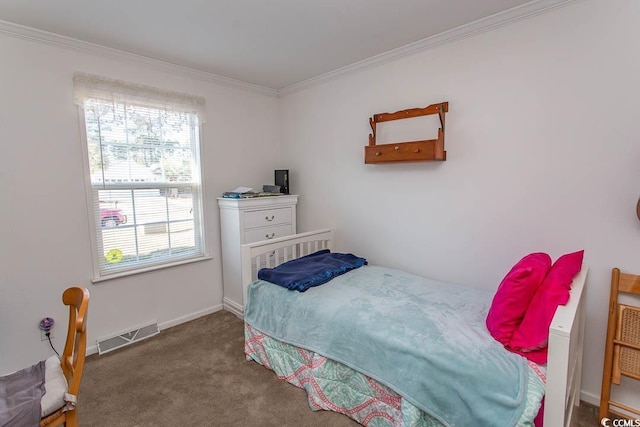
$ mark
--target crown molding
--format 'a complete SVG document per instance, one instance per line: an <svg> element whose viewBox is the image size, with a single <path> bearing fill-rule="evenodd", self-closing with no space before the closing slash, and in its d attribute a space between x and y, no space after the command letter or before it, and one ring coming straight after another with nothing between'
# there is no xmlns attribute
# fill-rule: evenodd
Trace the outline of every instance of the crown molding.
<svg viewBox="0 0 640 427"><path fill-rule="evenodd" d="M157 70L200 80L212 83L219 84L270 96L277 96L277 90L263 86L248 83L215 74L202 71L191 68L112 48L28 27L0 20L0 35L23 39L34 42L107 58L131 62L136 62Z"/></svg>
<svg viewBox="0 0 640 427"><path fill-rule="evenodd" d="M285 87L278 90L278 96L280 97L350 74L358 72L427 50L435 48L445 44L486 32L520 21L546 13L550 11L583 0L537 0L495 14L409 44L363 60Z"/></svg>

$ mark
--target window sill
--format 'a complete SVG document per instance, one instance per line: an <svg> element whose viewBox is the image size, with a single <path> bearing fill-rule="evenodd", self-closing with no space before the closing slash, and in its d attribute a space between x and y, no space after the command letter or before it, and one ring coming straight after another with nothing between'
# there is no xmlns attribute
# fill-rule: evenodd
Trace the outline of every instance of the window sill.
<svg viewBox="0 0 640 427"><path fill-rule="evenodd" d="M170 263L161 264L135 270L116 273L99 277L94 277L91 281L92 283L97 284L114 279L116 279L153 271L159 270L192 263L203 261L211 260L213 258L210 256L202 256L202 257L187 259Z"/></svg>

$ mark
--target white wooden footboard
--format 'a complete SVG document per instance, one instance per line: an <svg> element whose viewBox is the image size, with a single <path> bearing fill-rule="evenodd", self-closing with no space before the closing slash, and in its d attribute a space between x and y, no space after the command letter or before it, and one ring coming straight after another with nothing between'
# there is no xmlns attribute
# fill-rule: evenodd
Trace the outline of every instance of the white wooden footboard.
<svg viewBox="0 0 640 427"><path fill-rule="evenodd" d="M554 427L569 426L574 406L579 405L584 335L585 315L585 296L584 287L588 269L586 264L573 281L570 299L566 306L561 306L557 309L550 328L544 419L544 427ZM264 267L273 267L287 261L324 249L334 250L334 229L325 229L317 231L303 233L266 241L242 245L242 276L244 299L246 302L248 285L256 279L258 269Z"/></svg>
<svg viewBox="0 0 640 427"><path fill-rule="evenodd" d="M558 307L550 327L548 351L547 378L545 396L544 427L552 427L569 426L571 421L574 407L580 404L580 396L581 378L586 308L584 303L586 294L584 290L588 267L585 264L573 281L570 299L566 305Z"/></svg>
<svg viewBox="0 0 640 427"><path fill-rule="evenodd" d="M323 229L321 230L297 234L269 240L253 243L241 245L241 275L243 286L243 301L247 302L247 297L248 285L257 278L257 270L264 267L272 268L287 261L307 255L322 249L334 250L334 229Z"/></svg>

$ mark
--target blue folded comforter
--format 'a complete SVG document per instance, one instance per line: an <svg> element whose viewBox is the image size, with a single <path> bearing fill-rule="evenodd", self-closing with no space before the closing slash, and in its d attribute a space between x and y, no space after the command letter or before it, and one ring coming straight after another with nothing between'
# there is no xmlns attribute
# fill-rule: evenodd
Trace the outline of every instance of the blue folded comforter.
<svg viewBox="0 0 640 427"><path fill-rule="evenodd" d="M367 264L366 259L358 257L352 254L336 253L332 253L326 249L311 254L282 264L274 268L264 268L258 271L258 278L284 287L291 290L296 290L303 292L309 288L323 284L329 281L333 278L353 269L358 268Z"/></svg>

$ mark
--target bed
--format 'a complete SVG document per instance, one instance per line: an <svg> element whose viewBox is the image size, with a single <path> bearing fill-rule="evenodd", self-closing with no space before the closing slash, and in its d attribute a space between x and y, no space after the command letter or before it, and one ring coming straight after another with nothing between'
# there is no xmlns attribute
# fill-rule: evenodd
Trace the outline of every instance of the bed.
<svg viewBox="0 0 640 427"><path fill-rule="evenodd" d="M436 399L436 410L425 410L421 400L414 395L416 390L426 388L419 383L414 390L405 385L412 382L410 377L403 377L408 371L415 377L422 377L406 366L396 377L381 377L381 368L386 375L387 366L376 361L361 369L343 358L341 353L315 347L315 343L303 346L281 331L270 336L271 325L267 307L274 302L265 300L276 286L269 286L256 279L258 269L265 267L272 268L282 263L308 255L324 249L334 251L334 229L325 229L242 246L241 270L245 296L245 351L247 360L253 360L273 370L278 377L307 390L310 408L342 412L364 425L418 425L431 426L462 425L465 419L461 407L465 407L471 414L488 406L485 402L464 396L466 387L450 390L445 386L429 398ZM519 395L517 404L510 401L504 404L518 405L518 416L505 425L532 425L544 395L544 426L566 426L570 424L574 407L579 404L585 315L583 291L588 267L584 266L573 280L569 301L555 312L549 329L548 344L548 361L545 366L525 361L519 364L515 378L521 378L518 390L526 389L525 395ZM371 283L372 274L397 276L396 282L427 280L396 271L378 270L378 266L370 266L343 275L352 287L355 282ZM488 361L485 369L478 370L477 375L495 370L490 366L506 366L504 360ZM345 286L337 279L317 288L328 294L332 287ZM392 348L379 351L399 358L404 357L406 350L396 350ZM328 339L320 326L324 321L314 320L313 329L319 331L318 340ZM502 375L493 375L496 389L508 388L510 383L500 383ZM482 393L486 399L503 403L507 397ZM470 293L471 300L486 298L475 294L467 288L461 288L460 293ZM280 293L293 300L282 304L291 304L297 293L286 290ZM505 412L498 408L488 416L504 417ZM358 335L347 337L353 342L358 341ZM385 341L395 341L392 333ZM348 345L338 343L335 348L342 348ZM442 409L449 401L453 407ZM443 389L450 393L439 396ZM455 366L459 363L463 359L455 359ZM358 323L356 318L346 322ZM259 307L260 299L266 306ZM317 335L304 333L296 332L300 335ZM337 313L350 311L341 309ZM365 364L370 362L362 358Z"/></svg>

